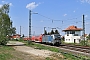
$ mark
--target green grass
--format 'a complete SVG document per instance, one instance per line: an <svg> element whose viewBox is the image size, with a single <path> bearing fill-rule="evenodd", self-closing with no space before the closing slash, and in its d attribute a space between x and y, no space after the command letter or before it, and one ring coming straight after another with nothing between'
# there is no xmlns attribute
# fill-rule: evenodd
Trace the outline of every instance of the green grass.
<svg viewBox="0 0 90 60"><path fill-rule="evenodd" d="M23 53L20 52L15 50L11 47L7 46L0 46L0 60L24 60L23 57L24 57L23 55L22 57ZM24 55L28 55L26 54L24 54Z"/></svg>
<svg viewBox="0 0 90 60"><path fill-rule="evenodd" d="M11 59L11 57L14 57L9 53L11 50L15 50L13 48L6 46L0 46L0 60L4 60Z"/></svg>
<svg viewBox="0 0 90 60"><path fill-rule="evenodd" d="M63 59L74 60L88 60L86 59L90 60L90 58L80 55L78 56L79 55L74 55L71 53L61 53L66 57Z"/></svg>
<svg viewBox="0 0 90 60"><path fill-rule="evenodd" d="M6 60L11 58L13 56L8 53L3 53L1 54L0 55L0 60Z"/></svg>
<svg viewBox="0 0 90 60"><path fill-rule="evenodd" d="M49 57L46 57L46 60L55 60Z"/></svg>
<svg viewBox="0 0 90 60"><path fill-rule="evenodd" d="M45 46L38 44L32 43L29 45L26 46L30 46L36 49L38 49L49 50L55 52L59 52L59 49L57 48L52 47L52 48Z"/></svg>

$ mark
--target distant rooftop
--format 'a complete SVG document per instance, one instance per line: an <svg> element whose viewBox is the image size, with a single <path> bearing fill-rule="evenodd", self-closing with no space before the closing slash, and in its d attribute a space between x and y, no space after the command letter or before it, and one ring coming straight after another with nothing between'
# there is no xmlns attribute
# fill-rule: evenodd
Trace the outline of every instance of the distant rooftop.
<svg viewBox="0 0 90 60"><path fill-rule="evenodd" d="M80 31L84 29L80 28L77 28L77 26L73 26L75 25L71 26L70 26L64 30L62 31Z"/></svg>
<svg viewBox="0 0 90 60"><path fill-rule="evenodd" d="M19 34L15 34L12 36L18 36L16 35L21 36L20 34Z"/></svg>

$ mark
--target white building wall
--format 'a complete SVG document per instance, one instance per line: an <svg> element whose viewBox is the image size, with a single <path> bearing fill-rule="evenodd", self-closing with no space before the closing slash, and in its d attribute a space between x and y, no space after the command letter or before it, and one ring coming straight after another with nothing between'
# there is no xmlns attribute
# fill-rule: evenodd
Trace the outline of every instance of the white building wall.
<svg viewBox="0 0 90 60"><path fill-rule="evenodd" d="M71 39L72 35L73 34L67 34L69 35L68 37L66 33L65 38L65 42L70 43L72 43L72 37Z"/></svg>
<svg viewBox="0 0 90 60"><path fill-rule="evenodd" d="M74 39L75 39L75 43L79 43L80 41L80 36L72 36L73 43L74 43Z"/></svg>
<svg viewBox="0 0 90 60"><path fill-rule="evenodd" d="M81 42L80 41L81 32L79 31L75 31L75 34L78 34L78 36L74 36L74 34L65 34L65 42L68 43L75 43L73 42L77 43ZM74 40L75 40L75 41L74 42Z"/></svg>

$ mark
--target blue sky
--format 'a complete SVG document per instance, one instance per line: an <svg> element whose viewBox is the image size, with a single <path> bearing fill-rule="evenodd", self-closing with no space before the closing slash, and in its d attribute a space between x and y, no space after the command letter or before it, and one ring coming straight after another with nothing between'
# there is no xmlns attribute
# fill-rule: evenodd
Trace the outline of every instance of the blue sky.
<svg viewBox="0 0 90 60"><path fill-rule="evenodd" d="M10 4L10 11L9 16L10 14L11 19L13 22L13 26L16 27L17 30L15 31L18 33L20 33L20 25L21 27L21 34L23 34L27 36L28 36L29 24L29 10L32 10L33 11L31 16L32 16L31 20L32 24L31 22L32 26L32 36L33 34L38 35L43 33L44 27L46 27L47 32L50 32L51 28L57 28L55 29L59 30L60 34L63 35L64 35L64 32L61 31L69 26L74 25L78 27L82 28L82 16L84 13L85 17L85 25L86 33L89 34L90 32L90 0L0 0L0 8L3 4L8 3ZM32 14L34 13L38 12L37 13L39 14Z"/></svg>

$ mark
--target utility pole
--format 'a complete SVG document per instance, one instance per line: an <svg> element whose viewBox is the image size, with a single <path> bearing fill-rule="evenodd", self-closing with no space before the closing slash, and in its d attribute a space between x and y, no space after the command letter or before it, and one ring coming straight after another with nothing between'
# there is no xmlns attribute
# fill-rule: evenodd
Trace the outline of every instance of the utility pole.
<svg viewBox="0 0 90 60"><path fill-rule="evenodd" d="M33 36L35 36L35 30L33 33Z"/></svg>
<svg viewBox="0 0 90 60"><path fill-rule="evenodd" d="M28 44L30 44L31 36L31 14L32 14L31 12L33 11L29 10L29 37ZM37 13L33 13L34 14L39 14Z"/></svg>
<svg viewBox="0 0 90 60"><path fill-rule="evenodd" d="M20 36L21 34L21 25L20 27Z"/></svg>
<svg viewBox="0 0 90 60"><path fill-rule="evenodd" d="M29 10L29 38L31 38L31 10Z"/></svg>
<svg viewBox="0 0 90 60"><path fill-rule="evenodd" d="M29 37L28 44L30 44L31 34L31 10L29 10Z"/></svg>
<svg viewBox="0 0 90 60"><path fill-rule="evenodd" d="M85 25L84 14L83 16L83 34L84 44L85 46Z"/></svg>

